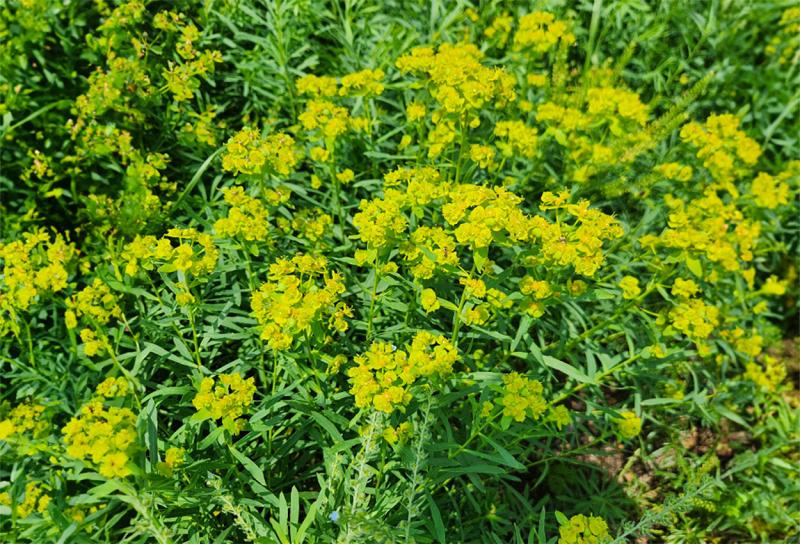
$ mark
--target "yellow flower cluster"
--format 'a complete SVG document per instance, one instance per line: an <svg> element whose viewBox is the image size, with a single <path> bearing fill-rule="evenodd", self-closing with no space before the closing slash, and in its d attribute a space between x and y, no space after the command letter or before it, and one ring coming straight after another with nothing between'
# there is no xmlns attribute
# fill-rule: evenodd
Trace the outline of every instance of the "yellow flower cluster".
<svg viewBox="0 0 800 544"><path fill-rule="evenodd" d="M168 62L168 68L162 72L162 76L165 80L167 88L173 94L176 101L181 101L190 100L195 92L199 87L199 82L195 76L204 76L210 72L213 72L215 63L219 63L223 61L221 52L214 50L212 51L203 51L199 57L189 62L178 64Z"/></svg>
<svg viewBox="0 0 800 544"><path fill-rule="evenodd" d="M270 348L279 351L289 349L297 336L311 332L312 326L321 322L323 318L328 317L328 326L339 332L345 332L348 327L346 318L352 316L352 310L345 304L336 300L346 290L341 275L335 272L329 272L327 268L327 260L323 257L299 254L290 259L281 259L270 266L269 281L265 283L253 294L251 306L255 316L262 328L261 338L269 343Z"/></svg>
<svg viewBox="0 0 800 544"><path fill-rule="evenodd" d="M707 188L704 196L688 203L668 196L665 201L670 210L668 226L659 237L644 236L639 240L644 245L658 244L668 247L700 253L714 263L719 263L726 271L736 271L742 268L740 261L749 262L753 259L753 250L761 231L760 222L747 220L734 202L725 202L713 189Z"/></svg>
<svg viewBox="0 0 800 544"><path fill-rule="evenodd" d="M382 433L382 437L388 444L393 445L399 442L404 443L412 436L413 428L410 422L404 421L395 427L387 426Z"/></svg>
<svg viewBox="0 0 800 544"><path fill-rule="evenodd" d="M545 280L537 280L527 274L520 280L519 287L520 292L524 295L530 295L537 300L542 300L549 297L554 293L549 282Z"/></svg>
<svg viewBox="0 0 800 544"><path fill-rule="evenodd" d="M199 112L188 112L188 116L196 121L192 122L188 122L183 126L182 131L191 141L205 144L209 146L217 146L217 129L225 128L225 121L220 121L215 124L214 119L219 112L217 107L213 106L209 106L205 111Z"/></svg>
<svg viewBox="0 0 800 544"><path fill-rule="evenodd" d="M389 343L380 341L372 343L368 351L354 358L356 365L347 371L351 387L350 392L355 398L355 405L360 408L372 407L381 412L390 413L397 409L403 411L405 406L412 398L411 388L422 378L445 378L452 372L452 368L458 357L458 351L445 337L425 331L417 332L407 352Z"/></svg>
<svg viewBox="0 0 800 544"><path fill-rule="evenodd" d="M508 239L506 243L523 242L530 240L531 221L520 208L521 198L503 187L493 188L469 184L462 184L452 187L448 197L450 201L442 206L442 213L446 222L455 228L454 234L459 244L468 245L476 249L488 247L497 236Z"/></svg>
<svg viewBox="0 0 800 544"><path fill-rule="evenodd" d="M244 188L240 186L223 189L224 200L231 207L226 217L218 219L214 224L215 234L220 237L240 237L248 241L264 241L268 239L270 232L270 226L268 222L269 213L263 202L259 199L246 194ZM282 192L282 200L288 200L289 192Z"/></svg>
<svg viewBox="0 0 800 544"><path fill-rule="evenodd" d="M99 278L95 278L92 283L66 300L65 322L68 328L73 329L78 325L78 319L84 319L94 325L105 325L113 318L121 318L122 314L117 297L112 293L110 288Z"/></svg>
<svg viewBox="0 0 800 544"><path fill-rule="evenodd" d="M217 380L211 377L207 377L202 380L198 390L192 402L197 411L196 419L201 420L210 419L215 420L221 420L223 427L233 434L237 434L241 431L244 424L243 416L252 402L255 391L254 378L245 379L238 373L220 375Z"/></svg>
<svg viewBox="0 0 800 544"><path fill-rule="evenodd" d="M786 293L787 286L788 282L779 280L777 276L771 275L766 280L759 291L762 294L769 296L780 296Z"/></svg>
<svg viewBox="0 0 800 544"><path fill-rule="evenodd" d="M502 70L486 67L480 63L483 55L475 45L466 43L443 44L436 50L430 47L416 47L408 54L400 57L396 63L401 72L409 72L426 73L433 87L431 94L447 114L459 114L471 110L477 110L493 100L502 105L516 98L514 77Z"/></svg>
<svg viewBox="0 0 800 544"><path fill-rule="evenodd" d="M35 149L28 151L28 156L31 160L31 164L21 175L21 179L30 182L35 179L45 180L54 176L54 171L52 168L52 159L40 151Z"/></svg>
<svg viewBox="0 0 800 544"><path fill-rule="evenodd" d="M484 36L485 36L496 43L498 47L504 47L510 35L514 21L513 17L506 13L494 18L489 26L484 31Z"/></svg>
<svg viewBox="0 0 800 544"><path fill-rule="evenodd" d="M440 303L437 294L433 289L427 288L421 292L420 297L420 303L425 312L428 313L434 312L440 308Z"/></svg>
<svg viewBox="0 0 800 544"><path fill-rule="evenodd" d="M689 166L674 162L669 163L665 163L658 165L654 168L654 172L662 176L666 179L684 182L691 180L693 173L693 169Z"/></svg>
<svg viewBox="0 0 800 544"><path fill-rule="evenodd" d="M554 14L544 11L535 11L520 18L518 22L519 27L514 36L513 45L515 51L526 50L542 54L551 50L560 42L566 45L570 45L575 42L575 36L570 32L566 23L556 19Z"/></svg>
<svg viewBox="0 0 800 544"><path fill-rule="evenodd" d="M46 293L55 293L67 287L68 272L67 268L76 253L75 246L67 242L61 234L56 234L52 237L42 230L26 232L7 244L0 243L0 258L3 264L0 280L0 334L10 331L18 331L17 310L27 310L37 297Z"/></svg>
<svg viewBox="0 0 800 544"><path fill-rule="evenodd" d="M760 388L769 392L775 392L779 386L785 379L787 375L786 367L779 358L768 355L764 355L762 359L763 364L753 361L747 363L744 378L753 382Z"/></svg>
<svg viewBox="0 0 800 544"><path fill-rule="evenodd" d="M101 125L94 123L85 127L81 126L82 119L75 123L68 122L68 126L71 128L73 140L79 136L77 155L64 158L65 163L73 162L78 163L86 156L101 156L117 154L123 163L128 161L135 151L132 145L132 137L129 131L110 125ZM75 171L80 172L80 166L76 166Z"/></svg>
<svg viewBox="0 0 800 544"><path fill-rule="evenodd" d="M642 422L641 418L637 416L635 412L629 411L619 412L619 418L615 420L616 427L620 435L623 439L630 439L639 435L642 427Z"/></svg>
<svg viewBox="0 0 800 544"><path fill-rule="evenodd" d="M107 336L90 328L83 328L80 332L80 337L83 343L84 353L87 357L92 357L106 351L111 351L111 345Z"/></svg>
<svg viewBox="0 0 800 544"><path fill-rule="evenodd" d="M175 447L171 447L166 450L165 455L165 464L171 469L182 464L184 460L185 450L182 448Z"/></svg>
<svg viewBox="0 0 800 544"><path fill-rule="evenodd" d="M456 240L442 228L436 227L421 226L410 235L407 241L400 246L400 253L404 258L413 276L418 279L430 279L436 270L447 270L458 266L458 255L456 251Z"/></svg>
<svg viewBox="0 0 800 544"><path fill-rule="evenodd" d="M136 96L145 97L151 94L150 79L146 72L143 64L137 59L129 59L122 57L116 57L109 60L107 70L103 71L99 66L88 78L89 87L86 92L76 98L75 105L79 114L79 126L86 122L91 122L108 110L127 111L135 111L130 105L130 100Z"/></svg>
<svg viewBox="0 0 800 544"><path fill-rule="evenodd" d="M123 397L127 395L129 386L127 379L123 377L108 377L96 387L96 394L102 397L107 398Z"/></svg>
<svg viewBox="0 0 800 544"><path fill-rule="evenodd" d="M100 36L90 40L86 39L90 46L95 46L98 51L110 53L120 48L129 34L125 32L125 28L133 25L141 21L145 12L145 4L140 0L131 0L121 3L112 9L109 5L99 7L100 13L105 17L98 29Z"/></svg>
<svg viewBox="0 0 800 544"><path fill-rule="evenodd" d="M546 420L554 423L559 431L565 426L569 425L571 422L571 416L568 408L564 405L560 405L550 409Z"/></svg>
<svg viewBox="0 0 800 544"><path fill-rule="evenodd" d="M317 97L329 97L334 96L337 92L337 83L336 78L328 76L318 76L311 74L297 78L295 83L297 91L300 95L309 95Z"/></svg>
<svg viewBox="0 0 800 544"><path fill-rule="evenodd" d="M528 127L524 122L517 120L512 121L500 121L496 123L493 132L496 137L502 139L502 141L496 141L495 144L503 156L507 158L515 156L520 156L526 158L532 158L536 156L538 149L538 132L536 128Z"/></svg>
<svg viewBox="0 0 800 544"><path fill-rule="evenodd" d="M397 198L402 200L402 205L414 208L427 205L433 201L447 195L450 187L449 183L443 180L439 171L432 167L401 167L384 175L384 186L393 188L405 186L405 194Z"/></svg>
<svg viewBox="0 0 800 544"><path fill-rule="evenodd" d="M764 172L760 172L753 181L751 185L750 191L757 206L770 209L774 209L779 206L788 204L790 187L784 180L789 178L793 173L788 170L776 177Z"/></svg>
<svg viewBox="0 0 800 544"><path fill-rule="evenodd" d="M638 94L625 88L609 87L601 87L597 88L590 88L587 92L587 110L592 118L592 122L602 119L610 123L612 133L617 133L623 129L620 125L622 120L631 120L643 127L647 123L648 115L647 107L641 102Z"/></svg>
<svg viewBox="0 0 800 544"><path fill-rule="evenodd" d="M696 341L708 338L719 323L719 309L715 306L706 304L704 301L697 299L691 299L686 301L681 302L670 311L670 319L673 327L684 334L692 340Z"/></svg>
<svg viewBox="0 0 800 544"><path fill-rule="evenodd" d="M44 486L33 482L28 482L25 487L24 499L16 505L16 516L20 519L26 518L35 512L42 514L45 512L52 499L52 497L47 493L48 489ZM11 497L6 491L0 494L0 505L11 506L12 502Z"/></svg>
<svg viewBox="0 0 800 544"><path fill-rule="evenodd" d="M499 109L516 99L515 78L500 68L489 68L480 63L484 54L473 44L461 43L456 44L442 44L437 50L431 47L418 47L397 60L396 65L401 72L412 72L426 75L430 83L428 89L440 108L432 114L431 119L435 126L428 134L428 157L437 157L455 140L456 131L480 125L479 111L487 104L492 103Z"/></svg>
<svg viewBox="0 0 800 544"><path fill-rule="evenodd" d="M215 269L219 256L219 252L210 235L199 232L192 228L182 229L173 228L168 230L164 237L158 238L150 235L144 236L137 235L132 242L125 246L124 256L126 260L125 273L130 276L134 276L142 269L148 271L155 269L157 264L159 272L169 273L177 271L186 274L201 275L210 273ZM172 238L178 241L178 246L173 246Z"/></svg>
<svg viewBox="0 0 800 544"><path fill-rule="evenodd" d="M464 300L468 302L464 305L464 309L461 315L465 324L470 325L483 325L489 320L492 310L508 309L513 306L514 300L507 294L499 289L493 287L487 289L483 281L479 279L467 278L461 278L460 283L466 286L463 293ZM487 302L480 302L483 300Z"/></svg>
<svg viewBox="0 0 800 544"><path fill-rule="evenodd" d="M362 200L359 205L360 211L354 215L352 222L358 231L360 239L371 248L380 248L393 242L407 227L407 220L402 211L405 201L404 194L394 189L386 189L383 199Z"/></svg>
<svg viewBox="0 0 800 544"><path fill-rule="evenodd" d="M470 147L470 159L483 169L491 169L494 163L495 150L490 146L478 144L472 144Z"/></svg>
<svg viewBox="0 0 800 544"><path fill-rule="evenodd" d="M223 61L222 54L219 50L208 50L200 51L195 48L194 44L200 37L200 31L193 22L186 22L183 14L170 11L161 11L154 16L153 24L156 29L178 34L178 38L175 48L182 61L178 63L168 62L168 68L162 71L162 76L166 83L167 88L178 102L190 100L200 84L197 77L206 75L214 70L214 65Z"/></svg>
<svg viewBox="0 0 800 544"><path fill-rule="evenodd" d="M548 126L545 135L552 136L556 142L568 151L571 175L575 181L582 183L603 170L616 166L621 162L629 162L637 156L632 150L648 146L651 138L645 127L648 120L648 111L636 93L625 88L606 86L588 88L587 93L576 92L567 96L563 105L547 101L537 108L536 119Z"/></svg>
<svg viewBox="0 0 800 544"><path fill-rule="evenodd" d="M602 544L611 541L612 539L608 531L607 523L600 517L578 514L570 518L567 523L561 524L559 528L559 537L558 544Z"/></svg>
<svg viewBox="0 0 800 544"><path fill-rule="evenodd" d="M542 209L552 209L563 210L575 219L571 225L562 218L554 224L541 216L535 216L532 220L532 238L541 244L541 255L531 259L532 264L544 263L565 266L573 266L577 274L592 277L605 261L602 249L604 241L621 237L625 233L616 219L598 210L589 208L589 201L582 200L576 204L569 204L567 200L569 196L566 192L557 195L547 192L542 195Z"/></svg>
<svg viewBox="0 0 800 544"><path fill-rule="evenodd" d="M419 120L424 118L426 114L426 108L424 104L415 101L410 103L406 108L406 116L409 123L413 123Z"/></svg>
<svg viewBox="0 0 800 544"><path fill-rule="evenodd" d="M765 53L770 56L777 57L779 65L784 65L792 62L796 62L800 54L800 7L791 7L784 10L778 23L779 30L769 42L765 49Z"/></svg>
<svg viewBox="0 0 800 544"><path fill-rule="evenodd" d="M671 291L672 295L680 298L687 299L692 297L700 291L700 287L691 279L687 280L680 278L675 278Z"/></svg>
<svg viewBox="0 0 800 544"><path fill-rule="evenodd" d="M384 87L382 81L385 75L383 71L379 69L374 70L367 69L346 75L341 78L341 87L339 90L339 95L353 97L357 96L368 97L373 97L382 94Z"/></svg>
<svg viewBox="0 0 800 544"><path fill-rule="evenodd" d="M157 465L159 472L166 476L172 476L174 470L184 464L185 460L185 449L177 447L169 447L165 453L164 460Z"/></svg>
<svg viewBox="0 0 800 544"><path fill-rule="evenodd" d="M471 278L460 278L459 283L464 286L465 296L481 299L485 298L487 291L485 283L481 279Z"/></svg>
<svg viewBox="0 0 800 544"><path fill-rule="evenodd" d="M355 179L355 174L352 169L348 168L340 172L336 173L336 178L341 184L345 185L351 182Z"/></svg>
<svg viewBox="0 0 800 544"><path fill-rule="evenodd" d="M534 420L538 420L547 408L547 404L542 395L543 389L542 384L537 380L532 380L516 372L512 372L503 376L503 395L499 403L503 406L503 416L522 423L527 416Z"/></svg>
<svg viewBox="0 0 800 544"><path fill-rule="evenodd" d="M430 169L401 169L386 176L387 189L383 198L363 202L353 220L362 240L373 250L396 244L417 279L429 279L436 270L453 271L459 260L456 249L460 245L483 251L493 243L505 245L539 241L542 247L540 254L529 259L531 264L556 263L563 266L574 265L577 272L591 277L604 261L602 250L603 242L621 236L623 231L615 219L597 210L589 209L587 200L574 205L567 203L569 195L544 194L541 210L563 208L576 219L571 225L564 222L551 223L542 216L529 217L520 208L521 198L504 188L494 188L470 184L439 183L438 173ZM409 225L404 209L411 206L416 216L424 212L418 207L435 203L435 216L439 216L438 207L446 226L420 226L401 242L400 238ZM406 180L408 184L406 192L395 188Z"/></svg>
<svg viewBox="0 0 800 544"><path fill-rule="evenodd" d="M326 162L329 158L336 139L349 130L360 130L366 127L358 118L353 118L345 107L337 105L327 100L315 99L307 101L306 110L297 117L306 132L319 131L319 135L326 144L326 148L319 147L312 149L312 159L321 162Z"/></svg>
<svg viewBox="0 0 800 544"><path fill-rule="evenodd" d="M325 235L329 232L333 224L333 217L318 208L310 208L301 210L295 214L291 221L291 228L301 237L306 239L311 242L317 242L323 239Z"/></svg>
<svg viewBox="0 0 800 544"><path fill-rule="evenodd" d="M742 327L737 327L731 330L726 330L721 333L722 337L732 344L735 350L751 359L755 358L761 354L763 349L763 344L764 338L753 330L751 335L747 335Z"/></svg>
<svg viewBox="0 0 800 544"><path fill-rule="evenodd" d="M546 74L529 73L526 77L526 82L533 87L544 87L547 85L548 79Z"/></svg>
<svg viewBox="0 0 800 544"><path fill-rule="evenodd" d="M132 474L132 464L130 460L136 447L136 416L129 408L112 406L106 409L100 399L94 399L82 407L78 416L73 417L62 430L67 448L66 453L72 457L88 461L99 466L99 473L107 478L124 477Z"/></svg>
<svg viewBox="0 0 800 544"><path fill-rule="evenodd" d="M756 163L761 154L761 149L758 143L749 137L739 128L740 122L739 118L731 114L711 114L703 125L693 121L683 126L680 133L681 138L698 149L697 157L703 161L703 165L717 182L727 183L740 176ZM744 163L744 167L736 162Z"/></svg>
<svg viewBox="0 0 800 544"><path fill-rule="evenodd" d="M300 159L300 155L295 147L295 140L290 136L281 132L270 134L264 137L258 129L245 127L229 139L225 145L225 151L222 156L222 165L225 170L230 171L235 175L241 174L254 175L263 173L267 168L270 173L286 176L292 172Z"/></svg>
<svg viewBox="0 0 800 544"><path fill-rule="evenodd" d="M619 283L619 285L622 290L623 294L623 298L628 300L637 298L641 292L638 279L632 276L624 276Z"/></svg>
<svg viewBox="0 0 800 544"><path fill-rule="evenodd" d="M0 440L7 441L15 435L20 435L29 432L34 438L49 427L47 421L40 417L46 408L41 405L24 402L11 409L7 418L0 420Z"/></svg>

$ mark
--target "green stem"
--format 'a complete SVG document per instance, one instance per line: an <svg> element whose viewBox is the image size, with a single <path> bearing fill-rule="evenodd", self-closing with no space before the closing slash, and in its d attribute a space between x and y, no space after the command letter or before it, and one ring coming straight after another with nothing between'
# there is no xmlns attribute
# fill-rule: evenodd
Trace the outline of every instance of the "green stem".
<svg viewBox="0 0 800 544"><path fill-rule="evenodd" d="M0 144L7 133L19 127L52 109L62 106L66 106L72 104L71 100L61 100L42 107L27 116L16 123L8 126L1 131L0 136Z"/></svg>
<svg viewBox="0 0 800 544"><path fill-rule="evenodd" d="M466 286L462 292L457 309L454 316L453 328L451 335L451 342L454 347L458 348L458 335L461 323L461 314L467 299L467 291ZM468 279L472 279L476 266L475 262L474 262L469 274Z"/></svg>
<svg viewBox="0 0 800 544"><path fill-rule="evenodd" d="M477 427L477 431L473 430L467 440L454 452L447 455L450 460L454 459L463 452L474 439L481 435L482 431L493 422L498 416L502 414L502 411L498 411L490 417L484 419L482 423Z"/></svg>
<svg viewBox="0 0 800 544"><path fill-rule="evenodd" d="M30 365L35 368L36 364L35 365L35 360L33 348L32 336L29 323L27 321L23 321L25 326L27 338Z"/></svg>
<svg viewBox="0 0 800 544"><path fill-rule="evenodd" d="M194 321L194 312L190 307L187 312L188 317L192 333L194 353L198 367L199 368L203 368L202 360L201 358L198 341L198 337Z"/></svg>
<svg viewBox="0 0 800 544"><path fill-rule="evenodd" d="M464 154L465 149L467 141L467 133L465 119L466 113L463 120L459 120L460 130L460 141L459 150L457 156L455 180L455 185L459 184L461 177L461 172Z"/></svg>
<svg viewBox="0 0 800 544"><path fill-rule="evenodd" d="M366 340L370 341L373 334L373 325L375 305L377 297L377 289L380 273L380 260L378 256L376 256L373 274L373 280L367 326Z"/></svg>
<svg viewBox="0 0 800 544"><path fill-rule="evenodd" d="M411 487L409 491L407 510L407 515L405 533L405 543L411 543L411 522L415 513L415 509L413 504L416 494L416 489L419 485L418 481L420 467L425 457L424 447L427 439L429 414L432 406L433 398L432 392L428 390L428 401L425 407L421 427L418 431L417 441L415 445L414 464L410 481Z"/></svg>
<svg viewBox="0 0 800 544"><path fill-rule="evenodd" d="M332 156L329 165L330 174L333 185L333 192L332 197L333 203L333 207L339 222L340 232L340 236L343 243L346 243L345 226L345 221L340 198L340 183L333 164L333 158Z"/></svg>

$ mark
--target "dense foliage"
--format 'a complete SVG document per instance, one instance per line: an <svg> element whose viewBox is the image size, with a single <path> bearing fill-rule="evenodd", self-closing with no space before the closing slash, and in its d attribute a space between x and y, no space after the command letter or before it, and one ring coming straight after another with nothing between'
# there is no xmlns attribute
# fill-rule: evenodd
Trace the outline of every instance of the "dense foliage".
<svg viewBox="0 0 800 544"><path fill-rule="evenodd" d="M1 0L0 7L0 534L4 542L310 543L355 542L617 543L790 542L800 538L800 458L797 323L800 167L800 10L796 2L587 0L579 2L342 1Z"/></svg>

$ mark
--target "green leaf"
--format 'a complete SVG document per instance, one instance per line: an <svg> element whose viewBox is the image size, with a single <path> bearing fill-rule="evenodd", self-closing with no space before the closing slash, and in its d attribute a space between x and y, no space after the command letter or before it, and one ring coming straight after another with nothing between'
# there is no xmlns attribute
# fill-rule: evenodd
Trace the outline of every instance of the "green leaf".
<svg viewBox="0 0 800 544"><path fill-rule="evenodd" d="M294 535L294 544L301 544L305 540L305 536L310 526L314 522L319 505L324 496L323 494L319 494L317 499L309 508L304 520Z"/></svg>
<svg viewBox="0 0 800 544"><path fill-rule="evenodd" d="M312 418L322 427L327 431L329 435L333 438L334 442L341 442L343 438L340 432L336 428L334 424L322 414L315 411L311 413Z"/></svg>
<svg viewBox="0 0 800 544"><path fill-rule="evenodd" d="M526 314L522 316L515 336L512 342L510 350L515 351L521 340L523 336L528 330L534 319L530 316Z"/></svg>
<svg viewBox="0 0 800 544"><path fill-rule="evenodd" d="M661 398L654 398L641 401L641 406L653 406L673 404L677 404L682 403L687 401L687 399Z"/></svg>
<svg viewBox="0 0 800 544"><path fill-rule="evenodd" d="M73 522L63 531L59 539L55 544L65 544L70 542L70 538L77 529L79 525L75 522Z"/></svg>
<svg viewBox="0 0 800 544"><path fill-rule="evenodd" d="M434 529L434 535L440 544L446 544L446 534L439 509L432 497L428 494L426 498L428 502Z"/></svg>
<svg viewBox="0 0 800 544"><path fill-rule="evenodd" d="M188 348L182 340L177 337L173 337L173 342L176 348L180 354L186 361L191 362L193 359L192 355Z"/></svg>
<svg viewBox="0 0 800 544"><path fill-rule="evenodd" d="M439 300L440 306L446 309L451 311L456 312L458 309L457 305L445 299L441 298L437 299Z"/></svg>
<svg viewBox="0 0 800 544"><path fill-rule="evenodd" d="M299 522L299 514L300 510L299 499L299 494L297 488L293 486L290 493L290 522L292 526L296 526Z"/></svg>
<svg viewBox="0 0 800 544"><path fill-rule="evenodd" d="M751 427L742 417L723 406L719 404L714 405L714 409L721 415L747 429L750 429Z"/></svg>
<svg viewBox="0 0 800 544"><path fill-rule="evenodd" d="M523 464L516 460L508 450L495 441L488 437L484 437L487 443L492 446L499 455L502 463L516 470L524 470L527 468Z"/></svg>
<svg viewBox="0 0 800 544"><path fill-rule="evenodd" d="M130 287L115 279L111 278L105 278L104 281L109 287L116 291L131 294L145 298L152 301L158 301L158 298L147 291L141 288Z"/></svg>
<svg viewBox="0 0 800 544"><path fill-rule="evenodd" d="M495 465L481 464L472 464L470 465L465 465L454 467L447 467L440 470L443 472L461 474L485 474L498 475L507 473L504 469Z"/></svg>
<svg viewBox="0 0 800 544"><path fill-rule="evenodd" d="M483 272L485 266L488 261L488 246L483 248L479 248L475 250L473 255L475 264L478 272Z"/></svg>
<svg viewBox="0 0 800 544"><path fill-rule="evenodd" d="M198 448L201 450L205 449L209 447L216 442L217 442L224 431L223 427L215 427L211 432L211 433L198 444Z"/></svg>
<svg viewBox="0 0 800 544"><path fill-rule="evenodd" d="M701 278L703 277L703 271L701 262L697 259L688 255L685 258L685 263L687 267L696 277Z"/></svg>
<svg viewBox="0 0 800 544"><path fill-rule="evenodd" d="M568 364L553 357L544 355L546 356L542 356L542 361L545 365L550 367L563 373L569 377L574 379L582 383L593 383L592 379L583 372Z"/></svg>
<svg viewBox="0 0 800 544"><path fill-rule="evenodd" d="M266 487L266 483L263 471L254 462L231 445L229 449L233 456L238 460L257 482Z"/></svg>
<svg viewBox="0 0 800 544"><path fill-rule="evenodd" d="M155 404L151 399L143 409L142 414L145 419L148 456L151 464L150 471L153 471L158 460L157 413L157 409Z"/></svg>

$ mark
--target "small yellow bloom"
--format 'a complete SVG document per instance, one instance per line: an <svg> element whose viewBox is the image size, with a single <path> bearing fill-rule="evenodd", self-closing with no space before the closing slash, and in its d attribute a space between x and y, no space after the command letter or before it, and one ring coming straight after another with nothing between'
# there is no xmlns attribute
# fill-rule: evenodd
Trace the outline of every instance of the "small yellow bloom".
<svg viewBox="0 0 800 544"><path fill-rule="evenodd" d="M337 179L343 184L347 184L354 180L355 176L353 171L348 168L343 171L336 174Z"/></svg>
<svg viewBox="0 0 800 544"><path fill-rule="evenodd" d="M623 298L628 299L634 299L640 295L641 291L638 279L632 276L624 276L619 283L620 288L623 290Z"/></svg>
<svg viewBox="0 0 800 544"><path fill-rule="evenodd" d="M620 418L615 421L618 430L621 436L626 439L634 438L640 434L642 426L642 420L634 412L628 411L619 412Z"/></svg>

